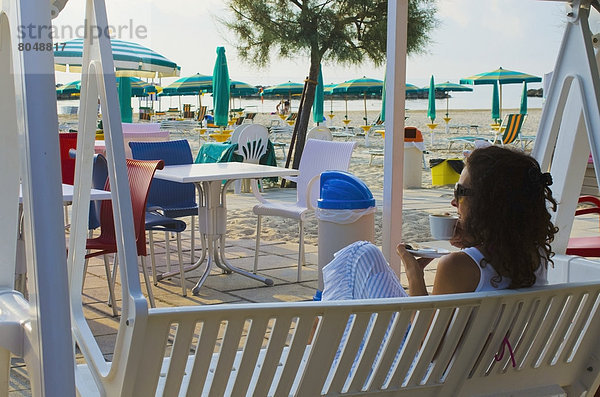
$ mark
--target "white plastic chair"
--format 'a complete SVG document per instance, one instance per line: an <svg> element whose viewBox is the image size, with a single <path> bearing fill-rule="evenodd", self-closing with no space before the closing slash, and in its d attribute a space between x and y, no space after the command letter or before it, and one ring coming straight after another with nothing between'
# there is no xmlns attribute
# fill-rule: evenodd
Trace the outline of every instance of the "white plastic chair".
<svg viewBox="0 0 600 397"><path fill-rule="evenodd" d="M237 139L238 146L237 153L243 157L243 162L258 164L261 157L266 153L267 149L268 135L269 135L267 127L257 124L244 125L245 128L241 130Z"/></svg>
<svg viewBox="0 0 600 397"><path fill-rule="evenodd" d="M230 140L231 143L233 144L238 142L238 140L240 133L249 125L245 124L243 124L235 127L232 133Z"/></svg>
<svg viewBox="0 0 600 397"><path fill-rule="evenodd" d="M267 128L258 124L248 124L243 126L244 128L240 130L235 143L238 143L237 153L242 157L245 163L259 164L260 158L266 153L269 133ZM234 193L239 194L241 190L241 180L235 180ZM232 135L232 144L234 139Z"/></svg>
<svg viewBox="0 0 600 397"><path fill-rule="evenodd" d="M304 221L309 211L316 206L319 195L318 183L314 185L322 172L329 170L339 170L344 171L348 170L351 157L356 142L338 142L307 139L299 166L299 174L297 178L288 177L297 183L297 202L293 204L269 202L258 191L256 181L252 180L254 193L260 203L253 208L253 212L258 216L257 223L256 245L253 272L256 273L258 265L258 258L260 242L261 224L262 216L277 216L299 220L299 232L298 281L301 281L301 269L305 262L304 247Z"/></svg>
<svg viewBox="0 0 600 397"><path fill-rule="evenodd" d="M310 139L323 140L327 141L331 141L333 140L333 136L329 128L322 126L316 126L314 127L306 133L306 142Z"/></svg>

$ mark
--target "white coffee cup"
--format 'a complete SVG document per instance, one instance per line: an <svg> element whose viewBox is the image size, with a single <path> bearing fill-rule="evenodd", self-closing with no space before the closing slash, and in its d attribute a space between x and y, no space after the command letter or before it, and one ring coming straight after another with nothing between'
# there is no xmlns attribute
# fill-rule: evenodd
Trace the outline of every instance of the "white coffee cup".
<svg viewBox="0 0 600 397"><path fill-rule="evenodd" d="M449 240L453 237L458 217L450 215L438 214L430 214L429 217L431 235L437 240Z"/></svg>

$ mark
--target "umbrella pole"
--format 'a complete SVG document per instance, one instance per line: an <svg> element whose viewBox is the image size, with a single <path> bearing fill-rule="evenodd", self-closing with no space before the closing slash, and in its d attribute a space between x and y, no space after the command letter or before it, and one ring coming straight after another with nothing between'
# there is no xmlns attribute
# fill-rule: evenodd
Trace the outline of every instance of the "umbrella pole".
<svg viewBox="0 0 600 397"><path fill-rule="evenodd" d="M502 120L502 86L498 80L499 86L499 112L500 120ZM502 121L499 122L502 123Z"/></svg>
<svg viewBox="0 0 600 397"><path fill-rule="evenodd" d="M348 117L348 113L347 100L347 94L345 94L345 118L347 121Z"/></svg>
<svg viewBox="0 0 600 397"><path fill-rule="evenodd" d="M367 91L363 92L364 103L365 119L364 117L365 125L365 126L368 125L367 120L367 109L366 96L366 92Z"/></svg>

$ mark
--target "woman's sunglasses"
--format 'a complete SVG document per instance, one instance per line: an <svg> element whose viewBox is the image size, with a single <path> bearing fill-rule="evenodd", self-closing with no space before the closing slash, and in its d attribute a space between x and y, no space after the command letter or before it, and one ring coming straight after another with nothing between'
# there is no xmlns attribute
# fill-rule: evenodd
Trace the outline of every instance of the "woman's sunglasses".
<svg viewBox="0 0 600 397"><path fill-rule="evenodd" d="M468 196L472 196L473 194L473 189L464 187L464 186L459 183L455 183L454 193L454 197L457 202L458 202L460 197Z"/></svg>

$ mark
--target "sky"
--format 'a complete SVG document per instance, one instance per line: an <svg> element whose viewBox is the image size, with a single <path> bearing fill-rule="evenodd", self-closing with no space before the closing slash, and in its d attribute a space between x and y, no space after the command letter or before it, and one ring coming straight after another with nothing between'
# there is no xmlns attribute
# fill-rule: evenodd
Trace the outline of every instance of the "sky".
<svg viewBox="0 0 600 397"><path fill-rule="evenodd" d="M425 53L408 57L406 82L421 86L428 85L430 76L434 74L436 82L450 81L455 82L462 78L502 67L541 76L553 69L564 29L565 6L563 2L534 0L438 0L438 18L441 24L431 33L432 41ZM217 46L225 46L231 79L258 85L278 84L287 81L302 82L308 73L309 59L301 54L291 60L272 57L267 68L262 68L242 62L237 56L233 43L236 39L216 20L216 16L230 16L223 0L145 0L106 0L109 24L121 33L118 38L139 43L153 49L180 65L182 78L196 73L212 74ZM336 83L364 76L384 80L384 68L366 62L359 66L347 67L325 63L322 68L325 84ZM73 28L83 25L85 1L70 0L53 23L59 30L65 26ZM77 75L57 72L57 83L64 83L77 79ZM75 38L66 31L59 41ZM163 79L163 84L173 82L173 79ZM515 84L508 90L520 91ZM542 85L532 84L533 89Z"/></svg>

